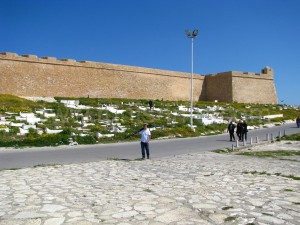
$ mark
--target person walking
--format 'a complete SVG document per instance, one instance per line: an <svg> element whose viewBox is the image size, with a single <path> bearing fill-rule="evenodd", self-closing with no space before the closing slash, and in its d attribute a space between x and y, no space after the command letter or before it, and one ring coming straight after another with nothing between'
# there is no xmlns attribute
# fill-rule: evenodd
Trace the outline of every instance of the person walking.
<svg viewBox="0 0 300 225"><path fill-rule="evenodd" d="M242 128L242 121L240 120L237 124L237 126L236 133L239 139L240 142L242 139L242 134L241 136L243 126Z"/></svg>
<svg viewBox="0 0 300 225"><path fill-rule="evenodd" d="M230 137L230 141L233 141L231 140L235 141L234 130L235 130L235 126L231 121L230 124L229 123L227 130L227 134L229 132Z"/></svg>
<svg viewBox="0 0 300 225"><path fill-rule="evenodd" d="M246 121L244 120L242 124L242 133L241 131L242 137L242 141L245 141L243 140L247 141L247 134L248 130Z"/></svg>
<svg viewBox="0 0 300 225"><path fill-rule="evenodd" d="M142 159L145 159L145 156L147 156L147 159L150 159L150 155L149 144L151 137L151 133L148 127L147 128L147 124L144 124L143 129L136 133L136 134L140 134L141 136L141 143L140 141L141 147Z"/></svg>

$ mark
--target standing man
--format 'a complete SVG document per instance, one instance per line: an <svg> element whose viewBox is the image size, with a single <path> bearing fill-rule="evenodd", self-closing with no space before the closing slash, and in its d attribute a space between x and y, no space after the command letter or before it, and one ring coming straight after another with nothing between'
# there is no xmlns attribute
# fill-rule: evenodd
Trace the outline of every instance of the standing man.
<svg viewBox="0 0 300 225"><path fill-rule="evenodd" d="M248 130L246 121L244 120L242 124L242 141L245 141L243 140L247 141L247 134Z"/></svg>
<svg viewBox="0 0 300 225"><path fill-rule="evenodd" d="M236 133L239 139L240 142L242 139L242 134L241 136L242 130L242 121L240 120L237 124L237 126Z"/></svg>
<svg viewBox="0 0 300 225"><path fill-rule="evenodd" d="M234 129L235 131L235 126L231 121L229 125L228 124L227 134L229 131L230 137L230 141L232 141L232 138L235 142Z"/></svg>
<svg viewBox="0 0 300 225"><path fill-rule="evenodd" d="M150 157L149 144L149 142L151 138L151 134L149 128L147 128L147 124L144 124L144 125L143 129L136 133L141 135L141 145L142 159L145 159L145 154L146 156L147 154L147 159L151 158ZM146 154L145 153L146 151Z"/></svg>

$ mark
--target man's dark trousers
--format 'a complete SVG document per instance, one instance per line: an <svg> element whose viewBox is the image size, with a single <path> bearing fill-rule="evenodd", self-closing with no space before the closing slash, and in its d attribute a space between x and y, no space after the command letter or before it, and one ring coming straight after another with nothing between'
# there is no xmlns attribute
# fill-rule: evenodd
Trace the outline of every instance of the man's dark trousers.
<svg viewBox="0 0 300 225"><path fill-rule="evenodd" d="M145 159L145 151L146 149L146 153L148 160L150 155L149 150L149 143L141 142L141 146L142 158Z"/></svg>
<svg viewBox="0 0 300 225"><path fill-rule="evenodd" d="M232 141L232 139L235 141L234 131L231 131L229 132L230 136L230 141Z"/></svg>

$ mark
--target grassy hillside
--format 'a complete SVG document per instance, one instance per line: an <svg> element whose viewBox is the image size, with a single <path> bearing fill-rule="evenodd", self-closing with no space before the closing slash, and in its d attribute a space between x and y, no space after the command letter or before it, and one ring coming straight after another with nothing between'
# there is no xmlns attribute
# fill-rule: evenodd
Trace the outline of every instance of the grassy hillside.
<svg viewBox="0 0 300 225"><path fill-rule="evenodd" d="M11 95L5 94L1 94L0 97L0 111L1 113L8 112L31 112L37 107L45 107L51 105L50 103L40 102L34 102L26 99Z"/></svg>
<svg viewBox="0 0 300 225"><path fill-rule="evenodd" d="M52 113L56 116L49 118L44 114L37 115L42 119L42 122L38 122L35 129L29 129L28 133L24 135L17 135L20 131L18 127L12 127L4 123L0 124L0 146L13 146L17 147L26 146L40 146L68 144L68 140L71 138L80 144L88 144L138 140L138 137L130 135L141 128L143 123L148 123L153 130L152 135L153 139L181 137L188 137L223 133L226 129L228 123L220 124L203 125L200 120L194 118L195 132L187 125L191 122L189 117L184 117L179 114L189 114L189 112L184 112L179 110L178 106L190 107L190 101L171 101L153 100L154 109L149 110L148 100L124 99L79 98L63 98L59 97L55 98L58 102L52 103L41 101L36 102L10 95L0 95L0 114L5 117L6 121L14 123L21 123L16 118L20 112L29 112L36 113L37 110L48 109L47 113ZM236 121L246 118L249 126L254 125L259 125L274 122L279 123L285 120L294 119L300 114L298 108L280 105L241 104L239 103L194 102L194 107L200 109L203 115L213 115L221 117L228 121ZM67 108L59 101L67 99L80 100L80 105L89 106L85 108ZM121 114L117 114L106 110L106 106L114 106L119 110L126 110ZM260 118L262 116L276 114L283 114L282 118L269 119L265 120ZM58 129L64 131L57 134L46 134L46 129L54 130ZM114 137L98 137L98 132L104 135L109 134L114 134ZM126 127L126 132L117 132L113 129L118 128Z"/></svg>

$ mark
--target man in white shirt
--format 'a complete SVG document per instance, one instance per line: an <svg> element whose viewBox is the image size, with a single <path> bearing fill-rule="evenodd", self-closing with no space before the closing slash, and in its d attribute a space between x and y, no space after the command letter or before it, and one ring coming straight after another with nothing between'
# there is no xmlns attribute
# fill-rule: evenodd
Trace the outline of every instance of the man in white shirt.
<svg viewBox="0 0 300 225"><path fill-rule="evenodd" d="M145 159L145 154L146 156L147 154L147 159L151 158L150 157L149 146L149 142L151 138L151 134L149 129L147 128L147 124L144 124L144 126L142 130L138 132L141 136L141 146L142 158ZM145 153L146 150L146 154Z"/></svg>

